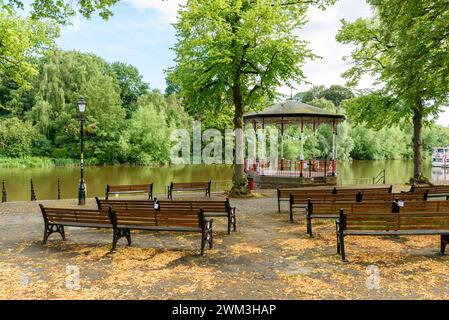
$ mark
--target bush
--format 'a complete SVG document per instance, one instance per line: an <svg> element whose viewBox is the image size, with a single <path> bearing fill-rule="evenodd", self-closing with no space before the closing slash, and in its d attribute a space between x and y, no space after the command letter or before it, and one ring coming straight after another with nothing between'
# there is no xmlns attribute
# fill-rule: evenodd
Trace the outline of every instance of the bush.
<svg viewBox="0 0 449 320"><path fill-rule="evenodd" d="M17 118L13 117L13 118L0 119L0 154L9 157L21 157L30 155L32 152L32 146L38 136L37 132L30 122L24 122Z"/></svg>

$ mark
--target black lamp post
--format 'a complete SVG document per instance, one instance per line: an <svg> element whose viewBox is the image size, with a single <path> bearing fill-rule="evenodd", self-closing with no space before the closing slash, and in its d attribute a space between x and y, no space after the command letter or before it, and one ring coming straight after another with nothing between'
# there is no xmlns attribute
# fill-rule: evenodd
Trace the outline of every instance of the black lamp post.
<svg viewBox="0 0 449 320"><path fill-rule="evenodd" d="M84 178L83 169L84 171L84 138L83 134L84 128L84 114L86 107L86 103L83 97L80 97L77 104L78 104L78 109L80 113L80 181L78 193L78 205L85 205L86 200L86 196Z"/></svg>

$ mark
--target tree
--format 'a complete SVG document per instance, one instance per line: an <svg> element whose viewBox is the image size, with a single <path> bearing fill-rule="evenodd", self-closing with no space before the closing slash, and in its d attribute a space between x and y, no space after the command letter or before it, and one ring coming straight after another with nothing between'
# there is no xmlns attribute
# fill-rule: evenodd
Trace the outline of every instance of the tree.
<svg viewBox="0 0 449 320"><path fill-rule="evenodd" d="M327 100L332 101L335 106L336 106L338 110L341 105L342 101L349 99L354 97L352 90L347 87L338 85L331 85L330 87L323 90L320 94L318 98L323 98Z"/></svg>
<svg viewBox="0 0 449 320"><path fill-rule="evenodd" d="M0 119L0 155L11 157L20 157L25 156L30 154L33 142L36 139L37 133L30 122L23 122L19 119L15 117L12 118Z"/></svg>
<svg viewBox="0 0 449 320"><path fill-rule="evenodd" d="M28 18L24 18L0 8L0 85L21 86L29 89L29 78L38 72L30 59L42 55L47 49L52 48L59 31L55 26L50 23L35 20Z"/></svg>
<svg viewBox="0 0 449 320"><path fill-rule="evenodd" d="M54 157L58 157L62 154L66 157L77 158L79 151L79 114L76 103L81 95L87 100L86 117L86 138L85 149L86 157L93 163L107 163L111 164L123 161L120 149L120 142L121 132L125 123L125 110L121 107L120 88L106 61L93 54L85 54L73 51L56 51L40 60L39 68L40 74L32 81L34 102L26 114L28 119L32 121L46 137L56 147Z"/></svg>
<svg viewBox="0 0 449 320"><path fill-rule="evenodd" d="M189 107L198 110L212 110L218 113L227 108L232 106L234 130L243 130L243 115L245 111L264 107L266 102L276 96L276 89L283 84L291 85L304 79L301 66L306 59L315 57L306 47L306 43L298 38L293 32L306 23L306 12L310 4L323 5L334 1L318 0L304 1L237 0L191 0L179 10L179 21L175 24L177 40L175 47L177 65L169 74L171 81L180 86L180 94ZM236 161L231 194L247 194L247 184L243 169L243 140L243 134L236 134L236 146L235 153Z"/></svg>
<svg viewBox="0 0 449 320"><path fill-rule="evenodd" d="M118 81L121 90L120 94L123 106L127 111L129 117L134 108L136 103L139 97L149 92L149 84L143 81L143 77L135 66L120 62L113 62L110 66Z"/></svg>
<svg viewBox="0 0 449 320"><path fill-rule="evenodd" d="M168 126L166 116L164 110L158 111L156 107L150 103L144 97L139 100L137 109L130 120L130 125L126 132L129 140L128 158L132 163L145 164L143 165L167 163L169 159L170 149L170 137L171 127Z"/></svg>
<svg viewBox="0 0 449 320"><path fill-rule="evenodd" d="M413 137L414 169L413 182L426 181L423 172L423 146L422 133L423 125L429 122L429 116L437 116L443 106L447 103L449 82L449 64L447 39L449 35L447 24L449 17L449 7L444 0L429 1L421 0L406 1L396 0L370 0L376 11L376 16L368 19L358 19L352 23L343 20L341 28L336 38L339 42L347 44L351 43L357 46L351 55L353 66L343 74L351 84L357 84L362 76L367 74L376 78L378 84L382 86L380 89L370 90L360 97L353 99L349 105L348 114L359 123L366 123L369 127L379 128L404 121L413 123Z"/></svg>
<svg viewBox="0 0 449 320"><path fill-rule="evenodd" d="M338 109L343 101L355 97L352 91L350 88L338 85L331 85L328 89L323 85L318 86L314 86L310 89L306 91L297 93L294 98L298 100L305 103L309 103L313 100L323 98L329 101L333 102L334 106Z"/></svg>
<svg viewBox="0 0 449 320"><path fill-rule="evenodd" d="M98 11L100 16L104 19L108 19L112 14L109 8L120 0L79 0L75 1L67 0L33 0L31 3L31 18L50 18L62 24L67 23L69 18L78 12L86 18L90 18L93 12ZM24 2L20 0L5 0L0 3L0 7L11 12L17 9L24 9Z"/></svg>

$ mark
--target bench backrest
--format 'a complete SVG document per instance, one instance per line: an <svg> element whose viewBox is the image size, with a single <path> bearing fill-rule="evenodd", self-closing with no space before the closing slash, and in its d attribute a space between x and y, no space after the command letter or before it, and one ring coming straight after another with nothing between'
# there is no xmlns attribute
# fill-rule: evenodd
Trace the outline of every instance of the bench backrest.
<svg viewBox="0 0 449 320"><path fill-rule="evenodd" d="M341 208L345 213L349 214L354 213L365 213L388 212L392 212L393 208L393 202L380 201L378 202L366 202L368 203L360 202L340 202L318 201L311 201L311 199L308 203L308 214L320 214L327 215L332 214L338 216Z"/></svg>
<svg viewBox="0 0 449 320"><path fill-rule="evenodd" d="M401 213L412 212L449 212L449 201L445 200L447 201L410 201L404 202L404 206L399 209Z"/></svg>
<svg viewBox="0 0 449 320"><path fill-rule="evenodd" d="M149 184L129 185L107 185L106 189L108 193L109 192L125 192L132 191L130 192L136 191L140 191L144 192L148 191L149 192L151 191L153 187L153 183Z"/></svg>
<svg viewBox="0 0 449 320"><path fill-rule="evenodd" d="M180 189L186 190L191 189L198 189L202 188L207 189L210 187L211 183L211 181L207 181L209 182L189 182L185 183L185 182L180 183L176 183L172 182L171 185L171 187L173 190Z"/></svg>
<svg viewBox="0 0 449 320"><path fill-rule="evenodd" d="M425 193L412 193L406 192L408 193L380 193L382 194L374 193L362 193L362 201L395 201L393 200L410 201L425 200Z"/></svg>
<svg viewBox="0 0 449 320"><path fill-rule="evenodd" d="M90 225L90 224L111 225L108 214L103 211L99 210L89 209L78 209L56 208L44 207L41 203L40 205L41 211L45 221L52 224L76 223Z"/></svg>
<svg viewBox="0 0 449 320"><path fill-rule="evenodd" d="M182 209L197 210L202 209L206 212L228 212L230 209L230 204L228 198L224 201L217 200L209 201L164 201L166 200L159 201L160 206L160 210L177 210Z"/></svg>
<svg viewBox="0 0 449 320"><path fill-rule="evenodd" d="M348 194L356 194L360 192L364 194L387 194L392 192L392 186L372 187L357 187L353 188L347 187L337 187L321 186L323 187L299 188L278 188L277 193L278 199L289 198L290 193L295 196L299 196L307 194L341 194L339 195Z"/></svg>
<svg viewBox="0 0 449 320"><path fill-rule="evenodd" d="M97 197L95 197L97 205L98 210L108 210L109 206L111 206L118 209L118 208L123 209L136 209L143 208L141 209L149 208L153 208L154 204L154 200L134 200L112 199L100 199Z"/></svg>
<svg viewBox="0 0 449 320"><path fill-rule="evenodd" d="M336 194L353 193L362 192L360 193L367 194L386 194L391 193L392 189L392 186L386 186L384 187L364 187L346 188L348 187L340 188L336 188Z"/></svg>
<svg viewBox="0 0 449 320"><path fill-rule="evenodd" d="M197 211L202 208L206 212L227 212L231 209L228 197L226 200L194 201L180 201L164 200L158 201L160 206L160 210L192 210ZM152 200L100 200L97 196L96 199L98 209L103 210L108 210L109 206L111 206L115 209L154 209L154 201Z"/></svg>
<svg viewBox="0 0 449 320"><path fill-rule="evenodd" d="M345 230L372 231L385 231L389 230L393 231L404 230L416 231L427 230L449 230L449 212L415 213L367 213L345 214L343 209L340 213L340 226Z"/></svg>
<svg viewBox="0 0 449 320"><path fill-rule="evenodd" d="M288 199L290 194L291 193L295 195L301 195L309 193L320 194L332 194L334 187L326 187L322 186L324 187L299 188L301 189L295 188L292 189L288 188L278 188L277 190L277 194L278 198L284 198Z"/></svg>
<svg viewBox="0 0 449 320"><path fill-rule="evenodd" d="M429 195L430 194L436 194L443 193L441 194L448 193L449 195L449 185L434 185L432 186L412 186L410 192L423 192L427 191Z"/></svg>
<svg viewBox="0 0 449 320"><path fill-rule="evenodd" d="M291 194L290 199L290 204L307 204L309 199L313 201L326 201L330 202L349 201L353 202L358 200L359 198L358 194L349 194L351 193L343 194L326 194L306 193L308 194L303 194L299 195Z"/></svg>
<svg viewBox="0 0 449 320"><path fill-rule="evenodd" d="M158 227L201 228L205 225L205 221L204 212L201 210L166 210L166 211L150 209L134 209L130 210L110 208L109 212L111 221L115 225L117 225L147 227L158 226Z"/></svg>

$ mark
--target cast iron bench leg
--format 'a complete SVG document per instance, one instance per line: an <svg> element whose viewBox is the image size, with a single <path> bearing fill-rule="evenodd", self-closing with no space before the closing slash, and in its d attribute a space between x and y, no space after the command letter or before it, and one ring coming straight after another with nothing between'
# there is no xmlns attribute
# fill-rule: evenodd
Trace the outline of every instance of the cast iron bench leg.
<svg viewBox="0 0 449 320"><path fill-rule="evenodd" d="M64 228L64 226L55 224L46 224L44 228L44 236L42 244L44 245L46 244L49 237L52 233L56 233L56 232L60 234L63 240L66 240Z"/></svg>
<svg viewBox="0 0 449 320"><path fill-rule="evenodd" d="M449 235L441 235L440 253L440 255L445 255L445 250L448 243L449 245Z"/></svg>

